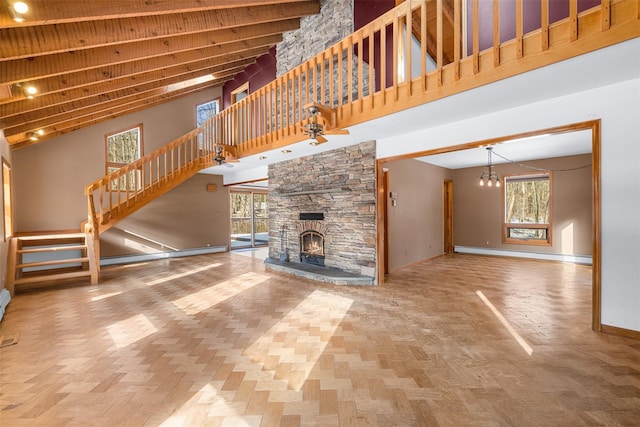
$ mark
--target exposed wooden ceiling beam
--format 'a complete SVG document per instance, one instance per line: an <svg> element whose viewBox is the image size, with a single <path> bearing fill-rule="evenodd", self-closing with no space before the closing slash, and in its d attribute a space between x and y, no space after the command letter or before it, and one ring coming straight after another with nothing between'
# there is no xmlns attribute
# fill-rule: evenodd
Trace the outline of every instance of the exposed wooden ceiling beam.
<svg viewBox="0 0 640 427"><path fill-rule="evenodd" d="M6 136L7 140L11 143L17 140L27 140L29 134L39 129L43 129L47 137L53 133L68 128L70 124L75 126L79 123L93 120L97 117L101 117L106 114L113 118L121 115L129 108L131 104L139 105L148 104L153 100L168 94L179 93L187 89L204 85L211 86L219 86L234 75L230 73L225 75L222 79L211 82L205 82L183 88L179 88L171 90L164 86L151 89L140 93L136 92L125 94L120 98L111 100L107 99L103 102L75 110L73 115L61 114L49 118L29 123L34 126L27 129L27 125L18 127L20 131L16 133L9 132Z"/></svg>
<svg viewBox="0 0 640 427"><path fill-rule="evenodd" d="M73 22L55 25L51 25L0 29L0 58L26 58L41 55L69 51L170 36L189 34L261 23L266 23L311 15L319 13L319 2L299 1L287 4L255 6L232 9L210 10L173 15L145 16L134 18L125 18L86 22Z"/></svg>
<svg viewBox="0 0 640 427"><path fill-rule="evenodd" d="M170 85L178 85L193 79L214 75L214 80L219 80L227 77L231 71L238 73L253 62L252 58L212 67L205 62L198 66L198 70L186 72L179 75L166 77L159 73L158 78L142 85L130 84L123 88L109 86L107 91L100 92L91 96L82 98L71 96L57 103L24 113L3 118L4 133L8 135L40 129L46 129L54 123L88 108L99 109L101 104L117 100L129 95L143 93Z"/></svg>
<svg viewBox="0 0 640 427"><path fill-rule="evenodd" d="M89 75L93 74L94 78L88 81L72 81L68 74L78 70L69 69L61 72L60 68L65 68L63 64L52 64L51 74L43 74L47 68L36 67L32 69L19 71L14 68L7 68L6 72L11 76L17 76L20 71L23 76L28 76L27 81L37 87L40 93L44 92L34 79L38 79L60 74L68 75L65 79L69 87L80 86L94 82L103 81L159 69L170 67L177 64L183 64L200 60L249 51L258 47L272 46L282 40L282 36L279 34L199 49L179 52L172 54L141 59L108 66L91 69ZM5 71L0 62L0 76Z"/></svg>
<svg viewBox="0 0 640 427"><path fill-rule="evenodd" d="M72 88L63 91L44 94L32 99L26 99L8 104L0 105L0 126L9 125L16 116L46 108L51 108L55 106L92 97L99 96L119 90L129 88L156 81L166 80L173 77L190 78L185 75L204 69L204 74L213 74L218 79L220 73L231 68L236 69L245 67L255 62L254 57L243 57L243 55L227 55L217 60L208 59L188 64L181 64L176 66L109 80L95 84ZM27 119L27 116L22 116L18 119L23 122ZM265 48L260 48L254 52L264 52ZM70 106L66 106L68 113Z"/></svg>
<svg viewBox="0 0 640 427"><path fill-rule="evenodd" d="M29 0L30 10L21 24L10 20L5 2L0 0L0 128L13 148L29 146L87 126L157 105L198 90L220 86L282 40L282 33L300 28L300 18L319 13L320 0L92 0L86 3L81 0ZM44 128L46 134L35 141L28 140L29 133ZM191 79L213 75L216 80L199 84ZM35 96L27 99L25 90L31 84L38 90Z"/></svg>
<svg viewBox="0 0 640 427"><path fill-rule="evenodd" d="M126 96L139 95L159 89L165 91L167 86L179 84L193 79L211 75L215 73L224 72L227 76L229 64L215 66L203 61L196 66L195 70L159 79L142 84L131 85L125 88L98 93L90 97L80 98L68 98L65 102L20 114L2 118L2 126L6 136L47 128L58 121L65 120L69 115L69 111L73 111L74 115L85 113L90 109L94 111L98 111L103 103L125 102ZM234 72L238 72L254 61L250 58L235 63Z"/></svg>
<svg viewBox="0 0 640 427"><path fill-rule="evenodd" d="M182 97L186 95L218 86L225 82L209 82L182 90L173 92L137 102L133 104L125 105L118 107L117 109L104 111L89 117L69 120L68 122L57 125L51 132L45 135L37 141L33 141L26 139L21 135L14 136L7 139L12 149L15 150L23 148L90 126L128 114L154 107L162 104Z"/></svg>
<svg viewBox="0 0 640 427"><path fill-rule="evenodd" d="M266 1L254 0L178 0L166 1L128 0L125 5L121 0L93 0L85 2L76 1L42 0L29 0L30 9L24 16L29 25L42 25L72 22L133 17L191 12L219 9L247 7L263 5ZM0 27L17 27L22 26L13 20L5 8L0 8ZM301 0L269 0L269 4L287 4L297 2ZM311 3L317 3L319 0L307 0Z"/></svg>
<svg viewBox="0 0 640 427"><path fill-rule="evenodd" d="M254 39L270 36L293 30L299 27L299 19L291 19L267 24L259 24L240 27L236 29L227 29L182 36L170 37L139 42L126 43L115 46L100 47L95 49L52 54L28 59L21 59L0 61L0 80L13 81L20 79L25 81L57 74L64 74L80 70L113 65L125 62L192 50L206 48L228 44L236 44L242 40ZM41 94L45 90L38 85ZM16 98L24 97L23 93Z"/></svg>

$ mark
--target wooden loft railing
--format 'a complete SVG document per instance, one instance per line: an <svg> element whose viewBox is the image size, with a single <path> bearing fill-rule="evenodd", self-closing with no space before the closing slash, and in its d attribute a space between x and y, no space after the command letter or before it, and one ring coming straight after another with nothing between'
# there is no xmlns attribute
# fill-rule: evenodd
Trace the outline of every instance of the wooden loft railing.
<svg viewBox="0 0 640 427"><path fill-rule="evenodd" d="M636 0L602 0L598 6L579 13L577 0L569 0L569 18L549 23L549 0L541 0L541 27L524 35L523 0L516 0L516 13L511 22L515 28L515 39L505 41L500 39L499 0L493 0L492 45L480 52L479 0L471 1L470 47L463 51L462 0L407 0L346 38L233 105L211 119L202 127L87 186L86 193L89 199L89 217L87 230L96 236L123 218L204 168L212 166L215 145L223 145L227 154L243 157L278 148L307 139L301 128L309 119L305 106L312 103L320 104L331 111L331 126L341 128L351 126L538 68L640 36L640 2Z"/></svg>
<svg viewBox="0 0 640 427"><path fill-rule="evenodd" d="M463 52L463 40L467 34L462 25L462 0L407 0L346 38L223 111L213 119L221 133L215 135L221 140L237 146L238 157L242 157L285 146L308 138L299 127L309 118L303 106L316 102L335 110L336 126L340 128L351 126L535 69L640 36L639 5L638 0L602 0L599 5L579 13L578 0L568 0L569 17L557 22L549 23L549 5L554 0L541 0L541 24L538 29L524 34L523 0L516 0L516 13L509 22L515 29L515 39L500 40L500 28L508 23L500 22L499 1L493 0L494 18L491 28L481 28L478 17L479 0L471 1L470 46ZM480 52L480 32L489 31L493 44Z"/></svg>

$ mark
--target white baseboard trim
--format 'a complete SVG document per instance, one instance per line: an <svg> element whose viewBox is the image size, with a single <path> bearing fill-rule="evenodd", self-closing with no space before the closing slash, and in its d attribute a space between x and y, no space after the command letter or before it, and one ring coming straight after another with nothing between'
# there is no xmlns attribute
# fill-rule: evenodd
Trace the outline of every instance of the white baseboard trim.
<svg viewBox="0 0 640 427"><path fill-rule="evenodd" d="M0 322L2 319L6 308L11 299L10 292L6 289L1 289L0 292Z"/></svg>
<svg viewBox="0 0 640 427"><path fill-rule="evenodd" d="M569 255L559 254L543 253L519 251L514 251L494 249L474 247L459 246L455 246L453 251L460 253L499 256L524 258L567 262L579 264L592 265L592 256L576 255Z"/></svg>
<svg viewBox="0 0 640 427"><path fill-rule="evenodd" d="M198 255L215 253L226 252L228 248L225 244L224 246L219 246L181 250L168 252L164 252L144 254L128 255L104 258L101 258L100 265L102 266L126 264L150 261L164 259L181 257Z"/></svg>

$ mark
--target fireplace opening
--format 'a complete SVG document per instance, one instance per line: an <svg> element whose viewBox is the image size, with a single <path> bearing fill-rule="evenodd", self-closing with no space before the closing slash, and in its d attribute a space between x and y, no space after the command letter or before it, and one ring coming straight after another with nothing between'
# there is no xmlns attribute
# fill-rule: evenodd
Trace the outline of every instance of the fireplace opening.
<svg viewBox="0 0 640 427"><path fill-rule="evenodd" d="M300 262L314 265L325 266L324 262L325 258L324 253L324 237L322 234L312 230L307 230L300 234Z"/></svg>

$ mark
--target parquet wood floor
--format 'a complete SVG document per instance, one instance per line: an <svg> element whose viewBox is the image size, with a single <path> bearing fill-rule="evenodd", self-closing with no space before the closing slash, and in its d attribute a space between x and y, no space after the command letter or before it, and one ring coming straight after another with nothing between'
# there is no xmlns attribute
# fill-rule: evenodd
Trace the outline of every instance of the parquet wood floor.
<svg viewBox="0 0 640 427"><path fill-rule="evenodd" d="M0 335L20 334L19 343L0 349L0 426L565 426L640 425L640 342L591 332L591 267L550 262L461 255L443 256L392 275L384 287L350 287L326 285L263 270L263 262L231 253L225 253L103 269L101 285L74 284L19 293L10 304L0 327Z"/></svg>

